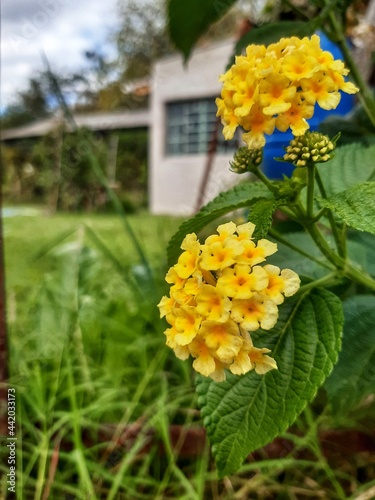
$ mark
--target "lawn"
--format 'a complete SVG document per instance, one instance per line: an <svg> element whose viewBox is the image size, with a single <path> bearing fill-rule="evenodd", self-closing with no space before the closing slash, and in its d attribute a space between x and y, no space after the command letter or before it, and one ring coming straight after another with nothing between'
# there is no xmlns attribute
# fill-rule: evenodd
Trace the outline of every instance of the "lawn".
<svg viewBox="0 0 375 500"><path fill-rule="evenodd" d="M349 456L337 452L335 447L319 444L319 436L337 426L358 428L361 415L336 422L324 415L317 420L314 407L307 407L291 430L268 448L258 452L248 459L239 473L221 481L217 479L214 462L202 432L190 361L180 362L165 345L164 324L160 319L156 305L168 288L163 280L166 269L166 244L182 220L143 213L129 217L130 230L117 215L42 215L5 217L4 222L10 357L10 383L17 393L17 498L22 499L162 499L166 498L198 500L292 498L345 498L345 493L360 493L363 484L371 480L374 465L372 455L360 452ZM7 488L5 473L0 482L0 496L5 497ZM138 251L130 232L137 236Z"/></svg>
<svg viewBox="0 0 375 500"><path fill-rule="evenodd" d="M192 419L186 409L195 406L192 378L187 364L177 363L164 344L163 325L158 316L156 305L164 292L165 250L168 240L181 222L177 219L151 216L146 213L129 218L129 223L136 235L143 257L135 248L131 237L119 218L111 215L71 215L6 217L4 222L11 381L17 389L17 410L21 475L17 483L19 498L61 498L68 493L79 498L141 498L155 498L167 487L181 491L180 478L174 486L170 478L173 467L169 460L157 466L152 451L140 464L137 458L137 448L122 460L122 455L113 457L110 441L112 435L138 419L147 421L137 441L142 444L150 427L157 429L167 438L167 421ZM185 477L185 486L195 491ZM115 475L111 470L120 463ZM143 467L141 475L134 472ZM1 490L5 493L4 479Z"/></svg>

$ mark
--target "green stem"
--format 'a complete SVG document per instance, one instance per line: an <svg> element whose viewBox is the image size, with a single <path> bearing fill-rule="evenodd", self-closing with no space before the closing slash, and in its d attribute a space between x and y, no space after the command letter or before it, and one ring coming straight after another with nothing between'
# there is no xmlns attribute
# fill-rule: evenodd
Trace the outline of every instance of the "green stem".
<svg viewBox="0 0 375 500"><path fill-rule="evenodd" d="M254 175L256 175L261 182L263 182L272 193L278 193L278 189L258 167L256 167L253 171Z"/></svg>
<svg viewBox="0 0 375 500"><path fill-rule="evenodd" d="M336 18L334 12L331 12L328 17L332 29L335 35L336 41L342 52L346 63L351 73L352 78L360 90L359 94L359 98L373 126L375 127L375 100L368 86L362 76L349 50L345 40L345 36L342 27Z"/></svg>
<svg viewBox="0 0 375 500"><path fill-rule="evenodd" d="M332 270L332 266L329 265L323 262L309 254L297 246L291 243L286 239L281 236L278 232L273 229L270 229L269 234L278 242L288 247L292 250L300 254L310 260L321 266L326 268Z"/></svg>
<svg viewBox="0 0 375 500"><path fill-rule="evenodd" d="M329 246L320 231L315 224L308 223L310 224L304 224L304 226L320 250L330 263L331 262L338 270L342 271L342 275L350 279L375 291L375 280L369 275L361 270L357 269L344 259L335 253Z"/></svg>
<svg viewBox="0 0 375 500"><path fill-rule="evenodd" d="M331 286L338 283L340 279L337 272L333 272L319 279L310 282L300 287L300 288L297 293L304 293L309 290L313 288L315 288L323 286L328 287L326 286Z"/></svg>
<svg viewBox="0 0 375 500"><path fill-rule="evenodd" d="M283 0L283 3L286 5L293 11L299 15L303 18L307 20L310 20L309 16L307 15L306 11L305 11L297 6L292 2L288 0Z"/></svg>
<svg viewBox="0 0 375 500"><path fill-rule="evenodd" d="M346 263L346 267L343 271L344 276L356 282L369 288L375 292L375 279L363 271L356 268L352 265L350 263Z"/></svg>
<svg viewBox="0 0 375 500"><path fill-rule="evenodd" d="M322 208L316 213L312 221L314 222L314 223L319 221L326 213L327 209L326 208Z"/></svg>
<svg viewBox="0 0 375 500"><path fill-rule="evenodd" d="M346 258L346 240L340 237L337 225L331 210L327 209L326 213L332 232L336 245L338 252L341 257ZM316 170L315 176L318 187L320 191L321 195L324 199L327 199L327 195L322 181L318 170Z"/></svg>
<svg viewBox="0 0 375 500"><path fill-rule="evenodd" d="M342 271L345 267L346 262L330 248L324 237L318 228L314 223L309 222L305 222L303 225L310 235L322 253L327 259L330 262L338 269Z"/></svg>
<svg viewBox="0 0 375 500"><path fill-rule="evenodd" d="M313 206L314 198L315 176L315 172L316 168L314 163L311 163L307 165L307 191L306 208L306 212L307 216L309 219L313 219L314 215L313 216L314 204Z"/></svg>
<svg viewBox="0 0 375 500"><path fill-rule="evenodd" d="M327 460L322 451L321 446L319 434L319 418L315 419L309 405L308 404L304 411L305 418L309 429L307 439L308 437L308 445L310 449L316 456L318 460L321 464L324 471L327 477L331 483L339 499L345 499L346 495L341 485L337 479L334 472L330 466Z"/></svg>

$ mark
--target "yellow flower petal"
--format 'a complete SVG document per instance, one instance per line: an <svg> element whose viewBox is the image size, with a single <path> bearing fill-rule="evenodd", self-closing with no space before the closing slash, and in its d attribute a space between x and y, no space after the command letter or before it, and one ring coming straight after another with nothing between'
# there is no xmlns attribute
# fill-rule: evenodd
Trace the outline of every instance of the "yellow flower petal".
<svg viewBox="0 0 375 500"><path fill-rule="evenodd" d="M253 347L249 353L249 357L254 368L256 373L260 375L263 375L269 371L273 369L277 369L277 364L275 360L266 354L271 351L266 348L259 348Z"/></svg>
<svg viewBox="0 0 375 500"><path fill-rule="evenodd" d="M233 357L237 355L243 343L243 339L239 334L238 324L230 320L225 323L220 323L213 321L203 321L200 331L200 335L204 338L206 345L210 350L215 352L215 354L220 361L227 363L232 361Z"/></svg>
<svg viewBox="0 0 375 500"><path fill-rule="evenodd" d="M197 312L195 307L191 306L182 306L176 310L176 314L175 327L178 333L175 336L175 340L176 344L184 346L189 344L195 337L197 335L200 324L202 320L201 316Z"/></svg>
<svg viewBox="0 0 375 500"><path fill-rule="evenodd" d="M255 296L250 299L245 300L235 299L232 302L231 318L236 322L244 329L248 331L255 331L260 328L267 330L271 329L276 324L278 316L278 310L276 304L271 300L265 297Z"/></svg>
<svg viewBox="0 0 375 500"><path fill-rule="evenodd" d="M196 311L207 319L210 320L220 322L224 322L228 320L231 306L231 302L227 296L219 289L211 285L204 284L200 292L196 297L197 306L196 307Z"/></svg>
<svg viewBox="0 0 375 500"><path fill-rule="evenodd" d="M268 285L268 276L262 267L258 266L251 267L247 265L236 264L233 268L225 268L218 280L217 286L221 288L228 297L243 299L251 298L253 296L254 292L263 290Z"/></svg>

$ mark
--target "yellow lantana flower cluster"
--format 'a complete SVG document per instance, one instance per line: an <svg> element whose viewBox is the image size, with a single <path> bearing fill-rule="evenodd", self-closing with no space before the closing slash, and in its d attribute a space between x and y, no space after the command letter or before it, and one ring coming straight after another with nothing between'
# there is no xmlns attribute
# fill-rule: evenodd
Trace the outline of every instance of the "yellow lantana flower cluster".
<svg viewBox="0 0 375 500"><path fill-rule="evenodd" d="M246 55L237 56L234 64L220 79L223 83L221 98L215 99L218 109L217 116L221 117L224 126L223 131L225 139L232 139L237 127L241 126L246 132L241 136L250 149L258 149L265 145L264 133L271 135L275 128L283 132L290 128L295 136L303 135L310 125L305 121L313 116L315 103L325 110L336 109L341 99L339 90L352 95L359 90L353 83L345 81L344 77L349 73L341 60L335 60L330 52L321 50L319 35L312 35L311 40L307 37L300 39L296 37L283 38L277 43L272 44L267 47L263 45L251 45L246 48Z"/></svg>
<svg viewBox="0 0 375 500"><path fill-rule="evenodd" d="M268 264L263 266L259 265L277 251L277 245L266 239L260 239L257 243L252 239L255 225L249 222L238 226L232 221L218 226L217 234L209 236L201 245L195 233L187 235L181 245L182 252L174 266L170 268L165 279L171 286L169 296L164 296L158 305L161 317L165 317L170 326L165 332L167 345L172 348L179 359L187 359L191 355L194 359L193 366L196 371L217 381L225 380L225 369L229 369L233 374L240 375L254 369L259 375L277 367L275 360L267 355L269 348L255 348L249 332L260 329L269 330L274 326L278 317L278 305L298 290L300 283L298 275L290 269L281 270L276 266Z"/></svg>

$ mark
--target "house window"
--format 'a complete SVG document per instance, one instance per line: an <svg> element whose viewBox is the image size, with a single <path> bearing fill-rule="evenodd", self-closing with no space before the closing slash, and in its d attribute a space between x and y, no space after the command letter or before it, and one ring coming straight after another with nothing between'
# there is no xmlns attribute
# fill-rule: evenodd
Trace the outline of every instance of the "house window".
<svg viewBox="0 0 375 500"><path fill-rule="evenodd" d="M166 104L166 155L203 154L207 152L216 126L216 112L215 97L199 99L171 102ZM217 136L218 141L217 148L217 152L222 153L234 151L240 145L237 137L230 141L225 141L222 132L222 126L220 123Z"/></svg>

